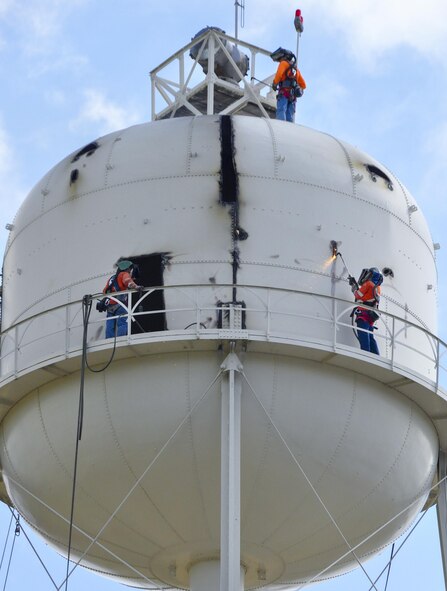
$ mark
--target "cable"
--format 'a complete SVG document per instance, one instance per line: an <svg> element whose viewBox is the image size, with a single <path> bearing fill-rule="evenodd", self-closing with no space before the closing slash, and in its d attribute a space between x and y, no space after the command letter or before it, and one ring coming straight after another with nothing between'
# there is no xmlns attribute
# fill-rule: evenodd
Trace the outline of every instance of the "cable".
<svg viewBox="0 0 447 591"><path fill-rule="evenodd" d="M3 591L5 591L8 579L10 567L12 560L13 553L15 545L15 542L17 538L20 534L20 530L19 517L17 517L16 520L16 527L15 534L11 548L6 575L5 578L3 589Z"/></svg>
<svg viewBox="0 0 447 591"><path fill-rule="evenodd" d="M348 541L337 522L331 513L309 478L303 468L301 464L292 451L287 442L260 399L257 395L246 374L242 371L242 375L256 400L264 412L269 422L277 434L290 455L295 464L298 468L320 504L334 526L349 549L349 553L354 557L362 570L372 585L372 588L378 591L377 588L355 552L355 550Z"/></svg>
<svg viewBox="0 0 447 591"><path fill-rule="evenodd" d="M426 509L419 518L410 530L394 554L393 555L394 543L392 550L391 557L389 561L382 570L374 582L377 583L387 568L391 567L391 563L395 558L404 545L406 543L410 536L428 512L428 509ZM372 591L372 587L370 587L369 591ZM387 584L388 582L388 575L387 576ZM386 591L386 586L384 590Z"/></svg>
<svg viewBox="0 0 447 591"><path fill-rule="evenodd" d="M84 395L85 371L87 364L87 344L88 322L91 310L92 302L92 297L89 295L85 295L82 301L83 323L83 333L82 348L81 369L78 414L74 464L70 514L68 544L65 589L67 591L68 587L69 569L72 541L74 511L77 476L79 449L79 445L82 435L84 404Z"/></svg>
<svg viewBox="0 0 447 591"><path fill-rule="evenodd" d="M185 326L183 330L185 330L193 326L197 325L197 322L193 322L186 326ZM205 324L201 322L200 323L200 327L203 328L207 328Z"/></svg>
<svg viewBox="0 0 447 591"><path fill-rule="evenodd" d="M42 559L39 555L36 549L32 543L24 528L22 526L20 532L25 536L25 537L32 549L36 555L42 566L51 580L55 588L58 589L57 585L47 568L44 563ZM14 516L14 513L11 507L8 507L11 512L11 523Z"/></svg>
<svg viewBox="0 0 447 591"><path fill-rule="evenodd" d="M101 548L106 550L109 554L114 555L111 551L103 546L97 541L101 535L108 526L125 503L144 478L161 456L183 426L206 397L214 385L222 377L222 370L221 368L197 401L193 405L178 425L169 438L165 442L154 457L129 490L110 516L96 534L92 540L91 536L87 536L91 541L73 567L69 574L69 577L95 543ZM155 585L156 588L160 589L160 587ZM14 482L21 486L20 483Z"/></svg>
<svg viewBox="0 0 447 591"><path fill-rule="evenodd" d="M394 548L395 544L393 542L391 550L391 554L390 559L388 564L388 568L386 580L385 587L384 591L387 591L389 578L391 567L393 559Z"/></svg>
<svg viewBox="0 0 447 591"><path fill-rule="evenodd" d="M88 327L92 304L92 295L84 295L82 302L83 330L81 368L78 414L74 465L69 527L66 574L65 583L65 591L68 589L69 570L72 543L73 525L78 463L79 449L79 443L82 437L83 420L84 410L84 398L85 372L86 368L95 373L101 372L108 368L112 362L116 351L117 325L115 325L114 345L110 359L101 369L97 370L89 366L87 356L87 349Z"/></svg>
<svg viewBox="0 0 447 591"><path fill-rule="evenodd" d="M87 353L87 341L88 325L91 312L92 304L92 296L86 295L83 299L83 363L91 372L95 373L99 373L106 370L110 365L114 358L116 350L117 328L117 324L115 323L114 339L114 343L110 359L107 362L103 367L99 369L95 369L90 366L88 362ZM84 345L85 347L85 355L84 352ZM110 319L106 320L107 323Z"/></svg>
<svg viewBox="0 0 447 591"><path fill-rule="evenodd" d="M10 521L6 538L2 554L2 557L0 563L0 571L3 563L5 553L11 530L12 523L14 516L14 514L12 513Z"/></svg>

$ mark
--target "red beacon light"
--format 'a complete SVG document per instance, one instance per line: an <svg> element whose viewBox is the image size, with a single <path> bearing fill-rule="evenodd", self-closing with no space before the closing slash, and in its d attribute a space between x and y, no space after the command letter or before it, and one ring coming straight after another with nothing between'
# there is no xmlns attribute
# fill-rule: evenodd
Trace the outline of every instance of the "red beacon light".
<svg viewBox="0 0 447 591"><path fill-rule="evenodd" d="M301 14L301 10L297 9L295 13L294 25L296 30L298 33L302 33L304 29L303 22L303 18Z"/></svg>

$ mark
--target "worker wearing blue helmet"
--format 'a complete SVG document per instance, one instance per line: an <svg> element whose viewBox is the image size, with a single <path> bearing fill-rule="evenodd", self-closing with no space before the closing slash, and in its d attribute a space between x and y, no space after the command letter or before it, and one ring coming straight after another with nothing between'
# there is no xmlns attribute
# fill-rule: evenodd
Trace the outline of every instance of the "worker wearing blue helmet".
<svg viewBox="0 0 447 591"><path fill-rule="evenodd" d="M348 279L350 285L356 301L365 304L355 308L353 312L354 319L358 329L356 333L361 349L375 354L379 355L379 349L373 333L375 328L375 323L378 319L379 315L376 311L379 305L381 290L381 285L383 281L383 276L377 267L373 267L363 270L358 282L351 276Z"/></svg>

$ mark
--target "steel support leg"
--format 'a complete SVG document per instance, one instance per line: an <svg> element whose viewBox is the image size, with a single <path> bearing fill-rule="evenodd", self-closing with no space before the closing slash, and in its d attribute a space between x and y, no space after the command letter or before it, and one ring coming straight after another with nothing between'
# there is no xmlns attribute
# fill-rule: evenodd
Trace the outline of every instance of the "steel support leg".
<svg viewBox="0 0 447 591"><path fill-rule="evenodd" d="M439 480L440 478L439 492L437 504L437 508L438 526L443 567L445 586L446 591L447 589L447 482L445 478L447 474L447 455L444 451L440 450L439 457Z"/></svg>
<svg viewBox="0 0 447 591"><path fill-rule="evenodd" d="M221 424L221 544L220 567L220 591L241 591L240 540L240 451L241 407L241 379L240 372L243 366L236 354L232 351L227 357L221 367L224 371L221 386L222 401Z"/></svg>

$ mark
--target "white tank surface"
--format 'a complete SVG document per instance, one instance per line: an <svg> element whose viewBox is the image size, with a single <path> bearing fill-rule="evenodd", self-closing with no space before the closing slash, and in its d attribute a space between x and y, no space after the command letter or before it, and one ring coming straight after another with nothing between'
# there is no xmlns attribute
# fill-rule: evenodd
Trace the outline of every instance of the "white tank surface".
<svg viewBox="0 0 447 591"><path fill-rule="evenodd" d="M151 267L155 283L159 275L164 285L230 283L276 287L351 299L346 270L340 259L328 266L330 240L337 241L352 274L358 276L363 267L390 267L395 277L385 278L381 308L435 332L437 280L432 240L424 218L407 189L382 165L363 152L328 135L300 126L246 116L226 117L203 116L142 124L105 136L57 164L31 192L16 216L4 259L3 330L43 310L65 304L101 290L118 258L159 255L163 269ZM177 315L167 328L184 328L186 317ZM383 175L370 176L367 166ZM216 289L216 299L229 297ZM347 342L356 343L350 330ZM250 304L250 295L245 292L246 305ZM282 306L288 305L281 293ZM297 305L292 297L291 310Z"/></svg>
<svg viewBox="0 0 447 591"><path fill-rule="evenodd" d="M405 530L426 502L436 471L439 443L435 426L423 409L373 373L362 375L361 365L338 367L325 362L334 352L333 339L349 359L376 367L375 355L361 354L350 324L348 271L358 276L363 267L392 268L393 275L384 278L378 339L382 357L427 380L435 379L428 332L435 333L437 281L433 245L426 222L411 195L393 174L369 155L327 134L284 122L244 116L204 116L173 119L135 126L101 138L58 163L31 192L16 216L5 254L2 319L2 377L6 390L1 433L0 462L9 497L29 523L63 554L67 548L80 375L81 297L101 291L117 260L127 258L139 262L143 285L165 286L156 304L146 297L145 311L160 311L141 333L118 339L116 359L103 373L86 373L83 435L80 446L72 552L85 565L131 585L150 588L161 584L188 589L190 569L200 563L220 558L220 368L230 340L236 340L243 367L241 401L241 559L245 588L302 582L314 576L322 578L358 566L349 546L362 559L373 555ZM104 340L103 317L93 309L88 347L110 353L114 340ZM225 331L215 305L242 302L240 329ZM330 240L336 241L343 258L331 259ZM46 367L53 380L42 380L40 370ZM398 346L389 338L399 330Z"/></svg>

